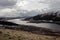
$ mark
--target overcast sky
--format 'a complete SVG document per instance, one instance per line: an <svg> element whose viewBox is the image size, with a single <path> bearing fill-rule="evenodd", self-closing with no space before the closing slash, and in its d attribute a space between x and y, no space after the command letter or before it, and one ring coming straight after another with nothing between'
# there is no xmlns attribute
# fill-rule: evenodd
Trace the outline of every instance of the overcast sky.
<svg viewBox="0 0 60 40"><path fill-rule="evenodd" d="M0 0L0 16L12 17L25 15L33 15L31 16L35 15L40 13L38 12L44 12L50 10L48 11L52 10L50 11L55 10L53 11L57 10L60 10L60 0Z"/></svg>

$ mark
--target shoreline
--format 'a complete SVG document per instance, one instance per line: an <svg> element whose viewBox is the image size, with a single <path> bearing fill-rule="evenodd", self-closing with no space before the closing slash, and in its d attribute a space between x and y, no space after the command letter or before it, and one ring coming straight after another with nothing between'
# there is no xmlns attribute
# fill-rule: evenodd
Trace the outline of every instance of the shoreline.
<svg viewBox="0 0 60 40"><path fill-rule="evenodd" d="M14 27L8 26L0 27L0 28L7 29L19 30L26 31L36 34L46 35L55 36L60 36L60 31L53 30L46 28L38 27L26 25L21 25Z"/></svg>

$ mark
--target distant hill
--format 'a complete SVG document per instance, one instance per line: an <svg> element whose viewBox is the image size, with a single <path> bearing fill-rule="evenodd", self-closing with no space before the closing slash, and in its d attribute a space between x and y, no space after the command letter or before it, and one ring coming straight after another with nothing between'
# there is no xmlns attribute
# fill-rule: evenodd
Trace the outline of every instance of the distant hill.
<svg viewBox="0 0 60 40"><path fill-rule="evenodd" d="M33 17L27 18L25 20L33 19L34 20L51 20L56 21L60 21L60 14L57 12L53 13L55 12L47 12L49 13L40 14Z"/></svg>

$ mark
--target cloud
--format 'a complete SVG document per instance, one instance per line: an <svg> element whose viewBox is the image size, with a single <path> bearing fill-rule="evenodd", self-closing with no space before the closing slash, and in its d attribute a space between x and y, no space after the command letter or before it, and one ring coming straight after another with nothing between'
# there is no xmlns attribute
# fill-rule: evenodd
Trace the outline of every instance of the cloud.
<svg viewBox="0 0 60 40"><path fill-rule="evenodd" d="M0 0L0 8L9 7L11 7L15 5L16 4L16 0Z"/></svg>
<svg viewBox="0 0 60 40"><path fill-rule="evenodd" d="M60 10L60 0L0 0L0 16L7 16L8 18L8 16L12 17L15 16L19 16L24 15L25 17L25 15L29 16L33 16L36 15L42 12L48 11L52 10L51 11L55 10L53 11L58 10ZM33 15L33 14L34 14L35 15Z"/></svg>
<svg viewBox="0 0 60 40"><path fill-rule="evenodd" d="M0 0L0 16L6 16L4 17L9 16L17 16L15 15L16 13L16 9L14 8L15 4L16 6L17 0Z"/></svg>
<svg viewBox="0 0 60 40"><path fill-rule="evenodd" d="M16 5L22 9L25 10L34 10L39 9L40 10L46 8L48 8L48 4L43 3L39 3L40 0L25 0L21 1L20 2L18 1Z"/></svg>
<svg viewBox="0 0 60 40"><path fill-rule="evenodd" d="M9 0L2 0L2 2L0 2L1 4L0 4L0 16L5 16L5 17L15 17L15 16L22 16L23 15L23 16L33 16L39 13L39 12L37 12L38 11L42 9L47 8L48 7L47 4L44 4L44 3L39 3L40 0L17 0L17 1L14 1L14 0L12 1L12 0L9 1ZM25 13L25 12L27 12ZM33 15L33 14L35 14ZM4 3L3 3L4 2ZM36 11L36 12L35 12Z"/></svg>
<svg viewBox="0 0 60 40"><path fill-rule="evenodd" d="M59 10L60 12L60 0L46 0L41 2L48 4L49 11L55 11Z"/></svg>
<svg viewBox="0 0 60 40"><path fill-rule="evenodd" d="M13 17L17 15L16 10L14 9L5 8L5 9L0 10L0 16L3 17L11 17L12 16Z"/></svg>
<svg viewBox="0 0 60 40"><path fill-rule="evenodd" d="M49 6L52 11L52 9L55 10L60 10L60 0L51 0L49 4L51 5Z"/></svg>

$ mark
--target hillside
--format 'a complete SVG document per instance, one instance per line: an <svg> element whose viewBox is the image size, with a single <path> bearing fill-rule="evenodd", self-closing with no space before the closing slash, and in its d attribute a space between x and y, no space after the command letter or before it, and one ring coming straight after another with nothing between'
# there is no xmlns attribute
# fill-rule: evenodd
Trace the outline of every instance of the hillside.
<svg viewBox="0 0 60 40"><path fill-rule="evenodd" d="M60 37L58 36L52 36L44 35L34 34L30 32L24 31L18 30L20 31L16 30L6 29L0 29L0 40L60 40Z"/></svg>
<svg viewBox="0 0 60 40"><path fill-rule="evenodd" d="M23 19L26 20L27 20L33 23L55 23L60 25L60 13L58 12L46 12L48 13L40 14L39 14L35 16L28 18Z"/></svg>
<svg viewBox="0 0 60 40"><path fill-rule="evenodd" d="M3 40L60 40L60 31L50 29L38 27L29 25L17 25L17 24L6 21L0 21L2 24L2 26L0 26L0 39ZM1 24L0 23L0 25L1 25ZM10 24L11 24L11 25L10 26Z"/></svg>
<svg viewBox="0 0 60 40"><path fill-rule="evenodd" d="M60 21L60 14L57 10L57 12L49 12L41 14L39 14L35 16L29 18L25 18L28 19L39 20L51 20L56 21Z"/></svg>

